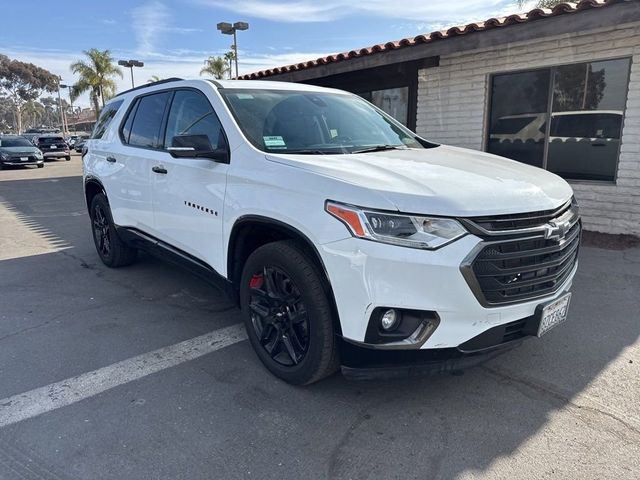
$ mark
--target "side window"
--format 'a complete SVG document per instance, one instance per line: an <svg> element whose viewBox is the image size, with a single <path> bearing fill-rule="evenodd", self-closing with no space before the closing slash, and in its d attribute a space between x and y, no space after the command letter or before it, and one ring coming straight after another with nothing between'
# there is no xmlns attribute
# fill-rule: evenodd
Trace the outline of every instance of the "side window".
<svg viewBox="0 0 640 480"><path fill-rule="evenodd" d="M121 132L122 138L125 143L129 143L130 136L132 123L136 113L138 104L138 100L134 100L133 105L129 111L128 116L122 128Z"/></svg>
<svg viewBox="0 0 640 480"><path fill-rule="evenodd" d="M210 147L213 151L225 143L221 125L213 109L205 95L193 90L176 90L168 118L164 142L165 147L181 145L180 137L187 136L198 136L197 142L202 142L202 149L205 150Z"/></svg>
<svg viewBox="0 0 640 480"><path fill-rule="evenodd" d="M122 99L117 101L114 101L108 104L104 107L96 124L90 138L95 139L99 139L103 136L122 103L123 103Z"/></svg>
<svg viewBox="0 0 640 480"><path fill-rule="evenodd" d="M171 95L169 91L140 97L133 120L129 137L129 145L134 146L152 148L156 148L160 146L160 133L166 104Z"/></svg>

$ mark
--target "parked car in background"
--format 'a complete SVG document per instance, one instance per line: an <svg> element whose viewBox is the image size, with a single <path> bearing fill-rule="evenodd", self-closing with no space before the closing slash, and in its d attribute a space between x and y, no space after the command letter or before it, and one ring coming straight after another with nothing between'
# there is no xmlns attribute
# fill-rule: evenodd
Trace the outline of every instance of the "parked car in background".
<svg viewBox="0 0 640 480"><path fill-rule="evenodd" d="M73 147L76 153L82 153L82 150L86 143L87 138L78 138L74 144L74 147Z"/></svg>
<svg viewBox="0 0 640 480"><path fill-rule="evenodd" d="M78 136L76 135L70 135L64 138L71 150L74 147L76 140L77 142Z"/></svg>
<svg viewBox="0 0 640 480"><path fill-rule="evenodd" d="M435 144L420 137L359 96L337 90L286 82L181 80L173 79L122 93L105 105L83 156L85 194L96 250L105 265L116 268L135 262L137 249L147 249L200 271L211 281L219 281L240 304L249 339L262 363L276 376L292 384L308 384L329 375L341 365L343 373L365 376L375 372L408 371L441 372L473 364L521 343L527 337L540 337L566 319L577 262L581 227L578 209L570 184L553 173L482 152Z"/></svg>
<svg viewBox="0 0 640 480"><path fill-rule="evenodd" d="M615 159L620 148L620 141L622 128L623 112L615 110L588 110L559 112L551 114L551 123L549 133L548 159L547 168L552 171L565 177L578 179L582 177L591 179L610 180L614 178L616 173Z"/></svg>
<svg viewBox="0 0 640 480"><path fill-rule="evenodd" d="M42 152L28 139L22 136L12 135L0 135L0 169L6 166L20 166L35 165L39 168L44 167L44 161Z"/></svg>
<svg viewBox="0 0 640 480"><path fill-rule="evenodd" d="M69 147L62 135L58 134L46 134L37 136L34 143L42 152L45 159L52 158L64 158L68 161L71 159Z"/></svg>

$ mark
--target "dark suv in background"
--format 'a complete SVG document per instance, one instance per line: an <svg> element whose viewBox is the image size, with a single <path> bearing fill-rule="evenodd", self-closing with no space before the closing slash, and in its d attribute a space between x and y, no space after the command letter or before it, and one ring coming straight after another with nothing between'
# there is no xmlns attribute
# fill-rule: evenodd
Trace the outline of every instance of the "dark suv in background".
<svg viewBox="0 0 640 480"><path fill-rule="evenodd" d="M61 134L47 134L43 135L40 135L34 139L34 143L42 152L45 160L51 158L64 158L68 161L71 159L69 146Z"/></svg>

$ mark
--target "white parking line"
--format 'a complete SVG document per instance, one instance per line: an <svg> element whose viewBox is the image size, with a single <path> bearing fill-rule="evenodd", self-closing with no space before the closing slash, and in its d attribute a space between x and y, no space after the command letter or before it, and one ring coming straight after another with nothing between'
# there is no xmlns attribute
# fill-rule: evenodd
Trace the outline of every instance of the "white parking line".
<svg viewBox="0 0 640 480"><path fill-rule="evenodd" d="M20 394L0 400L0 428L80 401L110 389L133 381L157 372L200 357L246 339L244 327L240 324L236 324L169 346L153 351L83 374Z"/></svg>

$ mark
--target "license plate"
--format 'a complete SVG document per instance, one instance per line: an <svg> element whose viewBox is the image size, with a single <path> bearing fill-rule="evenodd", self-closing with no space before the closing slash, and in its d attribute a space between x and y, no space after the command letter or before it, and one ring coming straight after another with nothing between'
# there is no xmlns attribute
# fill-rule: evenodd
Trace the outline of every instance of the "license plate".
<svg viewBox="0 0 640 480"><path fill-rule="evenodd" d="M51 144L50 149L57 149L57 146L56 145L52 145Z"/></svg>
<svg viewBox="0 0 640 480"><path fill-rule="evenodd" d="M28 161L28 157L20 157L20 161L24 161L22 162Z"/></svg>
<svg viewBox="0 0 640 480"><path fill-rule="evenodd" d="M550 330L566 320L571 296L571 293L567 293L558 299L547 305L542 308L540 324L538 329L537 336L540 337Z"/></svg>

